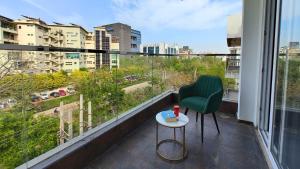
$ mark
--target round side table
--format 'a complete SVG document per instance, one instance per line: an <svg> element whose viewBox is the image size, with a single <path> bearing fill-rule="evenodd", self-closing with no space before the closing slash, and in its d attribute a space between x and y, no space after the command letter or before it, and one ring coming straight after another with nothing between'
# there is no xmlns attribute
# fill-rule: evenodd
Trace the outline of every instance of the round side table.
<svg viewBox="0 0 300 169"><path fill-rule="evenodd" d="M178 161L182 160L187 157L187 150L185 142L185 127L188 123L189 122L189 118L185 115L181 113L179 113L179 116L177 121L175 122L166 122L162 116L161 113L157 113L156 118L156 152L158 156L165 160L170 161ZM182 148L182 155L178 157L174 158L170 158L162 154L159 150L160 146L166 143L174 143L180 145ZM158 127L159 125L170 128L173 128L174 130L174 139L172 139L158 140ZM175 129L178 128L183 128L183 138L182 142L176 140L176 134Z"/></svg>

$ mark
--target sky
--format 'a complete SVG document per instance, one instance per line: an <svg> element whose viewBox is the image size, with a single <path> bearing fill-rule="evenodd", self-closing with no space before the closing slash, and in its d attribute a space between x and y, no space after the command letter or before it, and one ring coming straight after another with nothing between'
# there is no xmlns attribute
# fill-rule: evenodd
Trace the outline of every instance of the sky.
<svg viewBox="0 0 300 169"><path fill-rule="evenodd" d="M124 23L129 25L134 29L141 31L143 44L164 42L167 43L190 46L196 52L206 52L229 53L226 42L227 30L226 24L227 16L241 12L242 8L242 0L1 0L0 9L0 14L13 19L17 19L24 15L39 18L45 21L49 24L53 22L57 22L66 24L71 23L79 24L92 32L93 27L116 22Z"/></svg>

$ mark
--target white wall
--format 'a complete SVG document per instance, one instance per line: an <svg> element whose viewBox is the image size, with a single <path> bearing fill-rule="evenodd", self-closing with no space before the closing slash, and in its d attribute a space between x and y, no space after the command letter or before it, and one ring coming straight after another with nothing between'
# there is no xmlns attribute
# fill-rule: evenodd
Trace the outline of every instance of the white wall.
<svg viewBox="0 0 300 169"><path fill-rule="evenodd" d="M243 17L242 40L241 62L240 79L240 86L238 112L238 119L253 122L254 125L257 126L257 116L259 109L260 90L261 66L261 58L263 42L263 18L264 14L263 9L263 1L259 0L243 0Z"/></svg>

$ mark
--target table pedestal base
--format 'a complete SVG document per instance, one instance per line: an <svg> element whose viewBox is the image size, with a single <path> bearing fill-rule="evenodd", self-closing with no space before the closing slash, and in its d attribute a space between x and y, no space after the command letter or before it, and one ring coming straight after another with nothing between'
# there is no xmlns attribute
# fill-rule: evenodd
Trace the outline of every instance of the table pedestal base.
<svg viewBox="0 0 300 169"><path fill-rule="evenodd" d="M157 144L156 148L156 152L158 156L164 160L171 161L180 161L186 158L188 153L187 154L187 150L184 144L183 143L176 140L170 139L164 139L166 140L162 140ZM164 144L165 143L172 143L180 145L182 147L183 151L182 155L178 157L174 158L170 158L162 154L159 150L160 145Z"/></svg>

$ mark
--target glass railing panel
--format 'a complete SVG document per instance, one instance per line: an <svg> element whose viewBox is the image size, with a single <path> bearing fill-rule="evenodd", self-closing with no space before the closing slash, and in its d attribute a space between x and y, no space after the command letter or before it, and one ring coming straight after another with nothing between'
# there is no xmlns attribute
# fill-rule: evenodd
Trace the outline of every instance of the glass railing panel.
<svg viewBox="0 0 300 169"><path fill-rule="evenodd" d="M55 77L60 77L62 83L65 76L59 72L50 75L44 72L49 70L45 60L43 52L29 51L1 51L1 70L0 89L2 90L0 93L1 106L0 113L0 125L1 139L0 147L1 151L0 164L1 168L13 168L33 158L50 150L58 145L59 118L51 114L43 116L42 117L41 112L51 107L51 103L43 103L42 99L50 99L49 95L44 93L45 90L49 90L53 88L61 85L61 83L54 83L56 79ZM39 58L34 58L35 56L39 56Z"/></svg>
<svg viewBox="0 0 300 169"><path fill-rule="evenodd" d="M122 97L118 104L118 113L121 114L135 107L148 100L152 97L152 58L146 55L130 54L125 55L119 55L119 67L116 72L118 91L122 91Z"/></svg>
<svg viewBox="0 0 300 169"><path fill-rule="evenodd" d="M179 88L185 85L190 84L194 82L202 75L211 75L218 76L222 79L224 90L224 99L232 101L237 102L238 93L239 75L239 60L238 56L229 56L216 54L215 56L212 54L207 55L203 54L204 55L165 55L161 55L153 56L153 79L156 86L153 86L154 94L158 94L164 91L169 90L179 90Z"/></svg>
<svg viewBox="0 0 300 169"><path fill-rule="evenodd" d="M232 69L234 73L239 73L239 64L237 60L228 62L229 56L196 55L190 56L174 55L176 56L137 54L124 54L120 55L118 51L111 51L111 53L93 53L73 51L64 52L56 51L24 51L16 50L12 51L2 50L0 54L1 58L0 79L0 129L1 135L0 148L1 152L0 163L0 168L14 168L60 145L67 143L74 138L83 135L91 129L100 126L106 122L117 120L141 104L162 93L169 90L178 91L180 87L195 82L199 76L207 74L221 77L224 85L224 98L228 97L228 91L238 91L238 76L226 76Z"/></svg>

